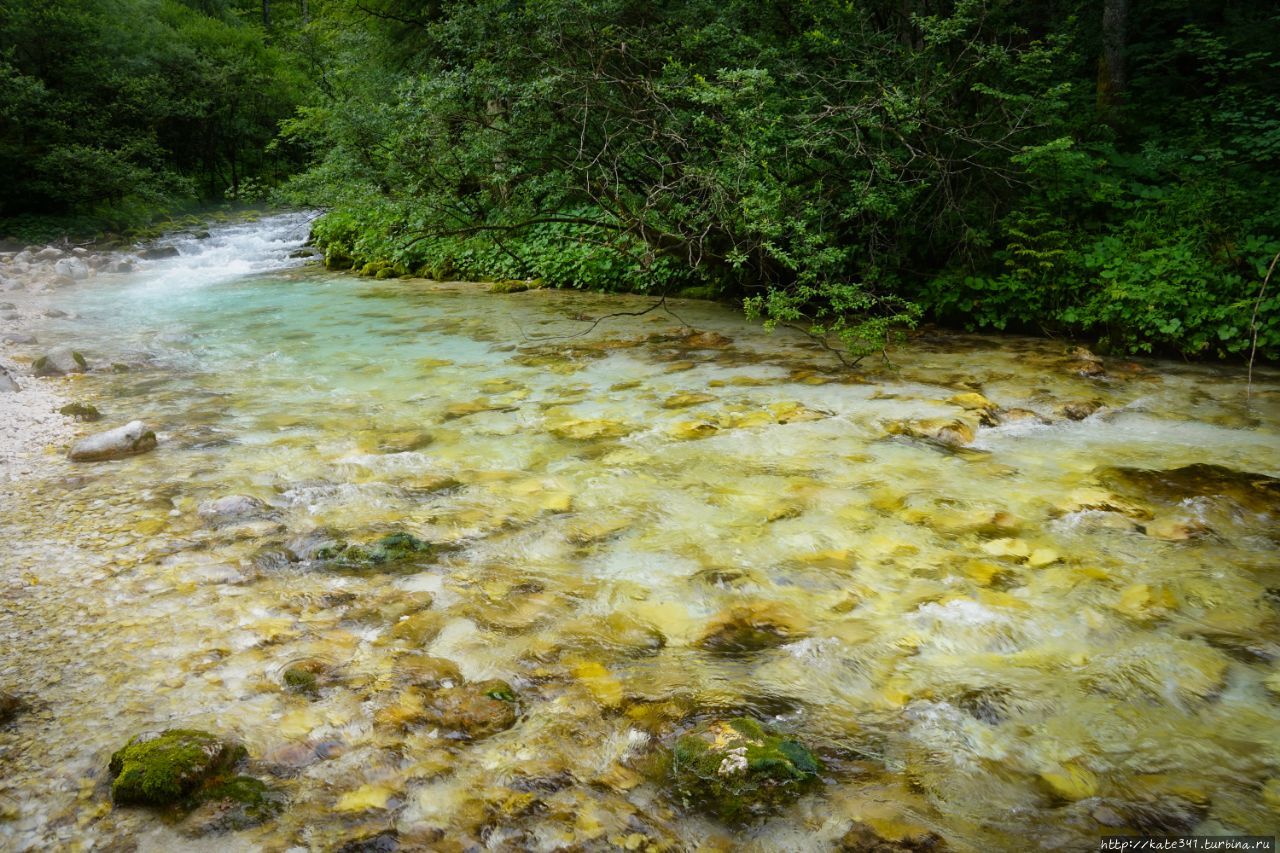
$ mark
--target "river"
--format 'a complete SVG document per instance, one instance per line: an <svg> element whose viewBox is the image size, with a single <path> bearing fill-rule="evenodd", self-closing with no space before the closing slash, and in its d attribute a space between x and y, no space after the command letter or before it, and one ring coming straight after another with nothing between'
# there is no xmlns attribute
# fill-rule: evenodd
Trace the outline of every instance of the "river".
<svg viewBox="0 0 1280 853"><path fill-rule="evenodd" d="M653 300L563 291L489 294L484 285L354 278L290 257L307 235L307 217L291 213L168 240L181 254L64 290L59 304L70 316L43 321L41 343L73 345L99 368L65 386L106 415L83 433L141 418L160 436L156 451L116 462L73 463L56 454L0 508L0 687L25 696L29 710L0 730L0 846L7 849L200 850L475 849L837 850L855 821L891 841L937 833L953 850L1095 850L1099 835L1130 832L1272 832L1280 819L1280 568L1274 476L1280 476L1280 376L1260 369L1248 404L1242 368L1109 358L1102 373L1061 341L929 333L851 372L800 334L753 327L729 307L679 300L641 314ZM110 805L108 757L137 732L177 727L217 731L248 746L250 771L277 789L286 806L261 826L215 834L171 815ZM815 784L757 819L728 826L673 794L665 754L696 723L747 715L804 743L823 764ZM468 683L500 678L514 694L515 720L467 739L412 720L410 676L426 667ZM433 544L430 558L370 567L299 558L311 540L370 543L396 532ZM209 503L233 494L252 498L242 516L219 517ZM1060 413L1072 401L1100 405L1078 421ZM316 676L302 691L284 675L293 668Z"/></svg>

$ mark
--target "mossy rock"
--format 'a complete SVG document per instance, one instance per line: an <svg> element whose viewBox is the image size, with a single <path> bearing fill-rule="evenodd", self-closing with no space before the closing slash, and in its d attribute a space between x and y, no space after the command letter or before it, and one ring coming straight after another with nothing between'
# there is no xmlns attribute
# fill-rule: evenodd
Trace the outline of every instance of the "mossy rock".
<svg viewBox="0 0 1280 853"><path fill-rule="evenodd" d="M210 780L230 770L247 755L244 747L203 731L178 729L136 736L124 747L111 756L109 771L113 779L111 790L113 799L117 804L162 805L177 804L192 797Z"/></svg>
<svg viewBox="0 0 1280 853"><path fill-rule="evenodd" d="M355 571L374 570L387 570L402 566L414 566L433 557L436 550L432 544L405 532L398 532L384 536L372 543L351 545L342 550L332 561L337 567Z"/></svg>
<svg viewBox="0 0 1280 853"><path fill-rule="evenodd" d="M522 280L503 280L492 283L488 289L488 293L501 294L510 294L528 291L530 288L530 284Z"/></svg>
<svg viewBox="0 0 1280 853"><path fill-rule="evenodd" d="M334 247L330 247L326 250L324 263L327 269L334 270L348 270L352 268L354 264L354 260L348 255Z"/></svg>
<svg viewBox="0 0 1280 853"><path fill-rule="evenodd" d="M671 769L677 794L685 803L729 823L741 823L765 816L801 794L817 780L821 766L817 758L800 742L779 736L751 718L736 718L731 720L704 723L678 739L674 748Z"/></svg>
<svg viewBox="0 0 1280 853"><path fill-rule="evenodd" d="M196 837L243 830L258 826L274 818L284 809L285 801L282 795L260 780L246 776L236 776L207 786L199 793L200 804L192 811L183 824L183 834Z"/></svg>
<svg viewBox="0 0 1280 853"><path fill-rule="evenodd" d="M72 403L59 408L59 413L65 416L74 417L80 420L88 422L99 421L102 417L102 413L94 406L90 404L76 403Z"/></svg>

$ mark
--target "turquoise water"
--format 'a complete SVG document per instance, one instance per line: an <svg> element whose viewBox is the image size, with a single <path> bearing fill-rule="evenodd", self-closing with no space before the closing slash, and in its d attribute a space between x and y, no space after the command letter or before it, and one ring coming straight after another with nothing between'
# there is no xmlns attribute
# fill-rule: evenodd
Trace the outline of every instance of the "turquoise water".
<svg viewBox="0 0 1280 853"><path fill-rule="evenodd" d="M1081 849L1116 831L1268 831L1280 807L1280 641L1274 505L1225 473L1166 488L1110 468L1172 470L1195 464L1280 476L1280 381L1262 370L1248 406L1240 369L1108 359L1104 377L1079 376L1080 361L1061 342L931 335L850 373L800 335L764 333L727 308L681 301L638 317L600 317L651 306L644 298L558 292L489 295L481 284L357 280L287 259L306 234L305 216L216 228L209 241L174 237L183 256L72 289L41 341L72 343L104 370L64 383L67 395L99 406L109 427L140 417L160 434L156 452L117 462L77 466L51 454L47 476L22 484L0 520L1 687L31 698L31 710L0 731L0 845L29 849L336 849L353 838L395 834L406 848L833 850L855 820L894 840L934 831L956 849ZM284 813L260 827L214 836L150 811L110 807L106 758L136 732L178 725L228 733L249 746L251 771L288 797ZM662 756L695 722L746 713L806 742L826 765L819 785L750 826L727 827L674 797ZM519 696L515 725L469 742L406 720L407 679L424 654L450 661L468 682L503 678ZM412 571L338 572L279 558L292 539L320 527L357 542L403 531L440 546L437 559ZM706 639L735 619L768 627L764 648L722 654ZM215 527L199 515L200 504L231 494L265 503L254 518ZM282 672L301 662L326 675L316 694L290 692ZM1097 401L1099 412L1076 422L1056 413L1064 402ZM941 424L962 440L934 440Z"/></svg>

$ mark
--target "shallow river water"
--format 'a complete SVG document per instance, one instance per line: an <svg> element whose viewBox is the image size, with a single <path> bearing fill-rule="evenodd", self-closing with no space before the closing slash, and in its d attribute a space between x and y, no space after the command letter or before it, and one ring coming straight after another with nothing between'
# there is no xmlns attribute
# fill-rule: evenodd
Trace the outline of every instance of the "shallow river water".
<svg viewBox="0 0 1280 853"><path fill-rule="evenodd" d="M651 307L646 299L551 291L496 295L481 285L353 278L286 258L307 235L304 216L215 228L209 240L173 238L183 255L70 289L40 341L72 344L102 370L65 382L66 393L105 412L84 434L139 417L160 435L155 452L115 462L73 464L51 450L47 476L18 484L0 515L0 688L24 696L29 710L0 730L0 849L231 850L443 849L862 850L847 834L856 821L889 841L937 833L952 850L1092 850L1104 833L1267 832L1280 825L1280 560L1275 481L1280 474L1280 378L1261 371L1248 406L1242 369L1107 359L1103 375L1061 341L926 335L852 372L794 332L765 333L728 308L682 300L638 316L600 317ZM212 835L170 815L110 806L107 758L136 732L178 726L216 731L247 744L251 770L288 801L279 816L257 828ZM822 761L821 777L801 797L746 825L723 825L674 794L663 755L693 724L749 715L805 743ZM414 721L406 693L417 672L449 666L461 680L504 679L515 696L515 724L468 740ZM322 535L356 543L403 531L437 546L429 559L352 571L297 556ZM228 494L264 503L230 521L198 510ZM1059 412L1078 400L1103 404L1080 421ZM301 692L283 674L293 665L318 677Z"/></svg>

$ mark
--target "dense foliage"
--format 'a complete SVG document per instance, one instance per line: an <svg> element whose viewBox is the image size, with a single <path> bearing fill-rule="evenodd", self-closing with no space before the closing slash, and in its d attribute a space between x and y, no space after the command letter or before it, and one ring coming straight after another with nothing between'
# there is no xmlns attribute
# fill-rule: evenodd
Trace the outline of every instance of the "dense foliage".
<svg viewBox="0 0 1280 853"><path fill-rule="evenodd" d="M556 286L718 296L741 301L751 315L841 340L855 356L873 352L923 317L974 329L1009 329L1082 337L1113 351L1239 357L1256 341L1262 355L1280 357L1280 282L1259 299L1265 269L1280 248L1280 14L1268 4L1181 0L857 0L678 0L303 0L286 4L264 0L7 0L19 12L0 21L1 161L16 179L0 191L3 210L70 210L183 194L209 197L278 182L295 156L307 162L278 198L329 209L315 230L333 265L383 274L539 279Z"/></svg>
<svg viewBox="0 0 1280 853"><path fill-rule="evenodd" d="M326 8L331 96L289 123L288 136L314 151L314 167L292 186L298 198L333 207L317 230L335 262L444 276L531 277L564 286L714 293L744 299L749 313L841 337L856 355L877 349L891 329L912 324L921 312L962 326L1084 335L1115 351L1229 355L1249 349L1252 311L1266 265L1280 247L1276 177L1280 158L1280 17L1265 5L1163 1L1145 4L997 0L822 2L575 0L458 0L424 5L403 0L337 0ZM1259 305L1261 351L1280 355L1277 288Z"/></svg>
<svg viewBox="0 0 1280 853"><path fill-rule="evenodd" d="M255 185L275 182L296 168L296 159L272 145L280 121L291 115L310 85L294 52L272 44L260 22L217 0L187 4L171 0L4 0L0 17L0 170L7 178L0 186L0 217L77 216L87 223L141 220L167 205L253 193Z"/></svg>

